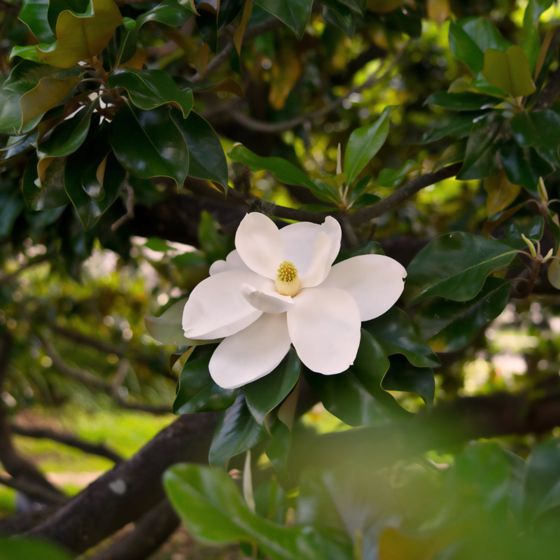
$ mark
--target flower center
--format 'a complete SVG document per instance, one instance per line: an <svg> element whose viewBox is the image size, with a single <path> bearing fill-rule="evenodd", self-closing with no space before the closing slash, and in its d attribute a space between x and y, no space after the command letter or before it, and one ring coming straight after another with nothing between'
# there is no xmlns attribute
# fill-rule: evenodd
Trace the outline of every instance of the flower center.
<svg viewBox="0 0 560 560"><path fill-rule="evenodd" d="M301 285L296 267L291 261L283 261L278 267L275 285L277 292L286 296L295 296L300 291Z"/></svg>

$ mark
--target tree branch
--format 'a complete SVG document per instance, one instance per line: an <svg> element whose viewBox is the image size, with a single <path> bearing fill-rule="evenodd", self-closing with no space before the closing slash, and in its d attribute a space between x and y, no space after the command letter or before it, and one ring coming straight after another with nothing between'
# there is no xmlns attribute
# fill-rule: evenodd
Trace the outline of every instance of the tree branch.
<svg viewBox="0 0 560 560"><path fill-rule="evenodd" d="M414 178L387 197L370 206L359 209L350 215L352 222L357 223L378 217L395 208L421 190L438 182L456 175L462 167L462 162L452 164L432 173L428 173Z"/></svg>
<svg viewBox="0 0 560 560"><path fill-rule="evenodd" d="M128 523L141 517L155 507L164 497L161 479L165 470L172 465L181 462L206 463L211 438L219 416L215 412L181 416L161 432L134 456L103 475L39 525L27 533L27 535L50 540L63 546L77 554L87 550L115 532Z"/></svg>
<svg viewBox="0 0 560 560"><path fill-rule="evenodd" d="M28 427L17 425L12 425L11 428L12 433L20 436L38 439L48 439L64 445L78 449L86 453L106 458L116 463L120 463L123 459L117 452L109 448L103 444L95 444L84 440L72 434L68 433L58 432L46 427Z"/></svg>

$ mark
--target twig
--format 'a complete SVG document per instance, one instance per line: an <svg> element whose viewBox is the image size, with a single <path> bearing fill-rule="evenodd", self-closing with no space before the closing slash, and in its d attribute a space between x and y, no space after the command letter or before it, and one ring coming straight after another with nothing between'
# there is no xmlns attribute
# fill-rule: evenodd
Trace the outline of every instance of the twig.
<svg viewBox="0 0 560 560"><path fill-rule="evenodd" d="M432 185L438 182L456 175L462 167L462 161L445 167L435 172L422 175L414 178L396 191L384 199L370 206L356 210L351 216L352 222L356 223L373 219L393 209L422 189Z"/></svg>
<svg viewBox="0 0 560 560"><path fill-rule="evenodd" d="M12 434L35 439L48 439L64 445L78 449L86 453L106 458L116 463L120 463L123 459L117 452L102 444L97 444L86 441L70 433L59 432L45 427L28 427L12 424L11 428Z"/></svg>
<svg viewBox="0 0 560 560"><path fill-rule="evenodd" d="M62 495L43 486L29 481L22 480L15 478L11 478L0 475L0 485L2 485L13 489L33 499L45 504L59 504L65 502L66 498Z"/></svg>

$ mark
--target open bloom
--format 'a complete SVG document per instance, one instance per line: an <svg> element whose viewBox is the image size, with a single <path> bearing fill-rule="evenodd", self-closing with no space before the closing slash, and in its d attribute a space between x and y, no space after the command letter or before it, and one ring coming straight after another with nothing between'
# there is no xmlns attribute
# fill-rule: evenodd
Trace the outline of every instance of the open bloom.
<svg viewBox="0 0 560 560"><path fill-rule="evenodd" d="M235 248L224 261L217 261L210 269L210 277L201 282L192 292L184 308L182 323L185 337L195 340L222 340L211 357L209 368L213 380L222 388L236 388L267 375L279 364L293 345L301 361L312 371L327 375L343 372L353 363L359 347L361 322L380 316L395 304L403 290L406 271L400 263L386 256L371 254L353 257L332 266L340 249L341 227L333 217L327 217L322 225L304 222L292 224L279 229L268 217L259 213L248 213L242 221L236 233Z"/></svg>

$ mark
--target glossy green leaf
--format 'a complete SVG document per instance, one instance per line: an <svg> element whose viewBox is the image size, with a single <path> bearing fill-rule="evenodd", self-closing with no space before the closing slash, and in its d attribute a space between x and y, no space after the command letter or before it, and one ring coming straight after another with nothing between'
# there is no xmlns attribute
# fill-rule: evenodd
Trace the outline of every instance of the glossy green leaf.
<svg viewBox="0 0 560 560"><path fill-rule="evenodd" d="M540 444L534 449L527 460L524 484L524 500L525 514L532 520L553 509L560 508L560 441L556 438Z"/></svg>
<svg viewBox="0 0 560 560"><path fill-rule="evenodd" d="M395 168L385 168L381 170L375 181L377 185L385 187L396 187L403 183L411 171L418 168L418 163L413 160L407 160L401 167Z"/></svg>
<svg viewBox="0 0 560 560"><path fill-rule="evenodd" d="M210 544L226 545L241 542L258 547L265 557L274 560L315 560L319 558L344 558L350 550L346 543L327 535L322 535L310 527L278 525L253 513L244 501L238 488L228 474L222 470L195 465L177 465L166 471L164 478L164 486L169 499L188 529L189 533L197 539Z"/></svg>
<svg viewBox="0 0 560 560"><path fill-rule="evenodd" d="M108 83L109 87L125 89L132 103L140 109L149 110L168 104L174 106L182 112L183 117L187 118L193 106L193 95L190 89L182 90L166 72L159 70L123 70L110 76Z"/></svg>
<svg viewBox="0 0 560 560"><path fill-rule="evenodd" d="M382 147L389 133L391 109L390 107L385 109L379 118L373 123L355 130L351 134L346 147L344 156L343 171L348 184L352 184L358 177L361 172Z"/></svg>
<svg viewBox="0 0 560 560"><path fill-rule="evenodd" d="M255 4L281 21L291 29L295 33L301 36L310 17L313 4L313 0L255 0Z"/></svg>
<svg viewBox="0 0 560 560"><path fill-rule="evenodd" d="M267 415L281 403L285 399L295 386L299 378L301 370L301 363L295 351L292 348L289 353L274 371L262 378L243 387L242 391L245 396L246 403L252 415L259 424L263 424Z"/></svg>
<svg viewBox="0 0 560 560"><path fill-rule="evenodd" d="M177 125L177 121L171 117L169 109L161 108L150 111L137 111L126 105L121 108L111 127L110 141L116 156L121 164L132 174L140 178L169 177L175 181L178 187L182 187L189 170L189 150L183 135Z"/></svg>
<svg viewBox="0 0 560 560"><path fill-rule="evenodd" d="M197 347L183 366L179 379L176 397L172 407L175 414L186 414L205 411L223 410L233 403L236 395L236 391L223 389L216 385L210 376L208 365L212 354L215 349L215 345Z"/></svg>
<svg viewBox="0 0 560 560"><path fill-rule="evenodd" d="M0 538L0 557L3 560L60 560L70 560L70 555L65 552L60 548L51 543L38 540L20 537L13 537L9 538Z"/></svg>
<svg viewBox="0 0 560 560"><path fill-rule="evenodd" d="M257 171L264 170L269 172L275 179L281 183L289 185L296 185L306 187L312 190L316 188L316 186L303 170L287 160L279 157L265 157L259 156L245 147L240 145L235 145L228 155L231 160L245 165L253 171Z"/></svg>
<svg viewBox="0 0 560 560"><path fill-rule="evenodd" d="M522 112L518 114L512 119L511 124L515 139L519 145L524 147L529 146L534 148L542 158L554 167L560 166L560 114L553 110L544 110L542 111Z"/></svg>
<svg viewBox="0 0 560 560"><path fill-rule="evenodd" d="M480 120L473 125L467 143L463 164L460 171L456 177L460 179L478 179L487 177L496 173L496 152L499 146L495 139L500 131L500 122L492 120L492 116Z"/></svg>
<svg viewBox="0 0 560 560"><path fill-rule="evenodd" d="M171 27L177 27L183 24L189 17L195 13L190 3L181 3L176 0L165 0L153 8L141 15L136 21L138 29L148 22L156 22Z"/></svg>
<svg viewBox="0 0 560 560"><path fill-rule="evenodd" d="M431 339L431 346L439 352L452 352L457 351L469 345L481 330L502 312L508 302L511 286L509 282L496 278L488 278L481 292L473 299L467 302L454 302L439 300L435 300L422 307L416 314L416 319L423 336L427 339Z"/></svg>
<svg viewBox="0 0 560 560"><path fill-rule="evenodd" d="M386 355L403 354L411 364L417 367L433 367L439 365L439 361L421 337L417 327L403 310L394 307L379 318L368 322L364 325L367 330L381 346Z"/></svg>
<svg viewBox="0 0 560 560"><path fill-rule="evenodd" d="M48 16L49 8L49 0L24 0L19 15L19 19L24 22L39 41L44 42L51 42L55 40L54 34L49 22Z"/></svg>
<svg viewBox="0 0 560 560"><path fill-rule="evenodd" d="M148 332L154 339L163 344L182 346L186 345L187 341L184 335L182 327L182 317L183 311L187 298L183 298L170 305L159 317L149 316L145 318L145 325Z"/></svg>
<svg viewBox="0 0 560 560"><path fill-rule="evenodd" d="M536 88L531 75L530 63L522 49L518 45L513 45L505 52L500 51L493 49L488 49L484 54L483 74L489 82L491 84L505 91L514 97L526 96L535 92Z"/></svg>
<svg viewBox="0 0 560 560"><path fill-rule="evenodd" d="M209 464L215 465L225 466L231 458L244 452L253 447L260 442L264 434L264 428L255 421L247 406L243 395L239 395L232 406L225 411L213 437L209 453Z"/></svg>
<svg viewBox="0 0 560 560"><path fill-rule="evenodd" d="M93 227L118 197L125 174L124 170L111 153L105 154L91 154L79 152L67 158L64 182L66 192L73 205L78 216L84 228L89 229Z"/></svg>
<svg viewBox="0 0 560 560"><path fill-rule="evenodd" d="M65 120L52 130L48 138L40 143L38 147L38 152L41 157L63 157L71 154L81 147L89 132L93 105L81 109L70 118Z"/></svg>
<svg viewBox="0 0 560 560"><path fill-rule="evenodd" d="M13 49L11 56L23 56L59 68L70 68L80 61L87 60L100 53L105 47L113 36L115 30L122 22L121 14L114 0L91 0L86 12L78 14L69 9L62 10L57 17L55 30L56 42L49 44L42 44Z"/></svg>
<svg viewBox="0 0 560 560"><path fill-rule="evenodd" d="M432 241L418 253L409 266L406 287L408 297L411 301L418 302L427 298L436 296L455 301L464 302L474 298L481 290L487 277L492 273L509 265L514 258L517 252L501 242L465 232L453 232L441 236Z"/></svg>
<svg viewBox="0 0 560 560"><path fill-rule="evenodd" d="M499 149L499 157L506 175L511 182L522 186L534 195L537 195L537 185L540 175L538 169L536 169L531 157L532 150L529 147L524 149L513 140L511 140L502 144Z"/></svg>
<svg viewBox="0 0 560 560"><path fill-rule="evenodd" d="M190 165L188 171L189 176L196 178L215 182L226 188L228 180L228 171L226 159L219 139L215 131L205 119L192 110L187 119L173 118L183 137L185 142L188 147L190 156Z"/></svg>

